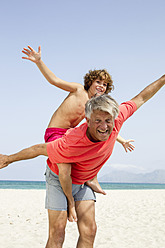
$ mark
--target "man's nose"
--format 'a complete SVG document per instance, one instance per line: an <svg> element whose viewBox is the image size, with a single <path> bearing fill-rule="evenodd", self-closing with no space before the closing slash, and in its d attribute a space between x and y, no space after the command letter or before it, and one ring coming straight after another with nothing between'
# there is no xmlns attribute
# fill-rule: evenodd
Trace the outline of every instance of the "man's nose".
<svg viewBox="0 0 165 248"><path fill-rule="evenodd" d="M107 123L106 122L102 122L100 126L100 127L103 131L107 129Z"/></svg>

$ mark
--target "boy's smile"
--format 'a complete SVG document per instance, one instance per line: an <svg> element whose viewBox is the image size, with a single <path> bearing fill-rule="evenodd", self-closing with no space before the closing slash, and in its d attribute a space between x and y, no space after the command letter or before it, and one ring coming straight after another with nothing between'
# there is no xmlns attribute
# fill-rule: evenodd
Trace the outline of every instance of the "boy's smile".
<svg viewBox="0 0 165 248"><path fill-rule="evenodd" d="M107 82L106 84L105 80L100 80L99 78L95 80L94 80L88 91L89 92L91 97L95 95L98 96L104 94L107 88Z"/></svg>

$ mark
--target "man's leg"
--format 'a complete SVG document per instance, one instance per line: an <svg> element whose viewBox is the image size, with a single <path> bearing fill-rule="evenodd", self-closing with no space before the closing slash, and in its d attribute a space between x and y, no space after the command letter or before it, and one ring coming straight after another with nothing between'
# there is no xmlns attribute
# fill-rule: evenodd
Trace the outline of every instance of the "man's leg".
<svg viewBox="0 0 165 248"><path fill-rule="evenodd" d="M48 209L49 227L49 235L47 243L46 248L62 248L63 242L64 242L65 234L65 229L67 221L67 211L60 211L50 210Z"/></svg>
<svg viewBox="0 0 165 248"><path fill-rule="evenodd" d="M77 248L93 248L94 241L96 233L97 228L95 220L95 202L92 200L89 200L85 201L76 201L75 204L78 220L77 223L79 231L79 237L77 245Z"/></svg>
<svg viewBox="0 0 165 248"><path fill-rule="evenodd" d="M62 248L65 236L65 229L67 221L67 200L61 187L58 176L52 172L48 167L46 170L46 193L45 206L47 210L48 208L49 228L49 237L47 243L46 248Z"/></svg>

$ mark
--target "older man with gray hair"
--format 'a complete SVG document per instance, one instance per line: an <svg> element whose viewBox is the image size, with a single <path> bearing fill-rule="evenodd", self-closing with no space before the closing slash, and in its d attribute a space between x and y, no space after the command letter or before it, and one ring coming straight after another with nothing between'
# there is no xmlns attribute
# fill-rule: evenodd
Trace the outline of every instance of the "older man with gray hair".
<svg viewBox="0 0 165 248"><path fill-rule="evenodd" d="M62 247L64 241L67 218L67 197L69 202L69 207L73 209L73 220L77 221L79 236L77 248L92 248L96 233L95 210L95 195L91 188L83 184L87 181L95 177L101 168L111 155L117 136L123 124L134 112L154 95L165 83L165 76L162 77L148 86L130 101L123 103L119 106L114 99L107 95L103 95L89 100L86 104L86 116L87 122L78 127L68 130L66 134L61 138L46 144L42 144L36 145L9 156L5 155L0 155L0 169L13 162L33 158L42 155L48 156L48 165L46 173L46 208L48 209L49 221L49 236L46 248L57 248ZM72 163L72 167L69 171L67 166L63 166L62 163Z"/></svg>

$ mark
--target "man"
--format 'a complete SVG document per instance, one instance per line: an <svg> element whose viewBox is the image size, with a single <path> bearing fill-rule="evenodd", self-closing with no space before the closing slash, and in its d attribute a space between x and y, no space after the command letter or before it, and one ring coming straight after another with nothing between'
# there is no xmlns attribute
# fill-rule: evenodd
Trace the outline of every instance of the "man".
<svg viewBox="0 0 165 248"><path fill-rule="evenodd" d="M28 48L24 48L22 52L28 57L22 57L22 58L33 62L39 69L49 83L63 90L70 92L63 102L61 104L58 109L54 112L46 130L44 138L45 138L45 142L49 142L59 138L63 136L68 129L76 126L84 119L85 115L85 104L89 99L95 95L101 95L105 93L108 94L114 88L112 79L108 72L105 69L101 70L90 70L84 77L84 86L78 83L72 82L68 82L57 77L44 63L41 58L41 46L39 46L37 53L32 47L28 46ZM85 183L88 185L96 192L100 193L105 194L98 182L96 176L95 178ZM118 135L117 141L122 144L126 152L134 150L134 146L130 142L134 140L126 140L119 136ZM69 207L68 212L68 218L70 222L72 219L76 219L76 214L73 208ZM59 166L62 171L67 165L68 169L71 169L71 165L67 164L68 165L61 164ZM63 188L63 181L60 175L60 181ZM63 189L64 193L70 198L64 188Z"/></svg>
<svg viewBox="0 0 165 248"><path fill-rule="evenodd" d="M58 163L72 163L72 167L71 171L65 170L61 172L69 192L72 187L72 193L70 192L70 202L75 202L75 207L78 219L77 222L79 233L77 248L92 248L94 241L96 232L95 211L95 196L92 190L83 183L96 176L98 172L110 156L112 152L116 139L122 125L132 114L155 94L165 83L165 76L162 77L148 86L130 101L121 104L118 110L118 105L114 99L107 95L102 95L91 99L87 102L85 112L87 122L78 127L69 130L66 135L59 139L49 143L36 145L9 156L5 155L0 155L0 168L2 168L13 162L21 160L33 158L42 155L49 156L47 172L46 171L47 190L46 203L48 207L49 221L49 237L46 248L53 248L62 247L65 234L65 228L67 220L67 203L64 197L65 196L60 187L58 176ZM56 194L56 201L51 197ZM73 184L71 188L71 183L70 176L72 179Z"/></svg>

